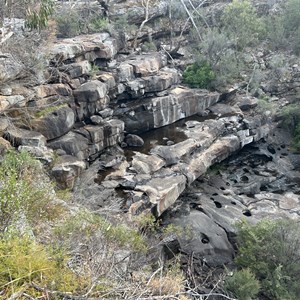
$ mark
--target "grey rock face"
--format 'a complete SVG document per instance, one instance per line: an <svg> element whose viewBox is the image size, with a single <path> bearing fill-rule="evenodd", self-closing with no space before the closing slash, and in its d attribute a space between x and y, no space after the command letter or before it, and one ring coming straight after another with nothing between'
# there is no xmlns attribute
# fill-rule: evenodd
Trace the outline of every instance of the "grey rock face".
<svg viewBox="0 0 300 300"><path fill-rule="evenodd" d="M40 132L45 136L48 141L59 137L65 134L71 130L74 125L75 121L75 115L72 109L68 107L62 107L60 108L35 120L32 123L33 127L36 131Z"/></svg>
<svg viewBox="0 0 300 300"><path fill-rule="evenodd" d="M125 144L126 142L128 146L133 147L140 147L144 145L144 142L142 138L137 135L132 134L128 134L125 138Z"/></svg>
<svg viewBox="0 0 300 300"><path fill-rule="evenodd" d="M81 102L87 102L87 103L99 101L101 99L105 98L105 97L107 93L107 88L105 84L99 81L95 80L94 80L81 85L78 89L74 90L74 96L76 101Z"/></svg>
<svg viewBox="0 0 300 300"><path fill-rule="evenodd" d="M155 145L150 151L150 155L140 154L134 155L128 169L123 169L116 173L119 177L114 177L115 185L119 182L119 187L126 189L122 182L130 180L133 190L129 193L134 198L136 203L141 203L150 202L155 208L158 216L168 209L185 189L189 185L206 172L210 166L220 162L247 145L266 136L271 128L266 122L269 121L263 116L260 118L247 116L247 120L239 108L234 108L219 104L209 109L214 112L213 116L218 115L218 119L206 120L202 122L196 121L188 121L187 126L181 129L186 138L169 146L163 145ZM129 208L132 213L140 208L138 204L132 204L134 208ZM230 233L232 224L227 220L228 225L227 228ZM224 224L225 220L219 213L217 216ZM212 208L207 206L207 209L211 214ZM140 192L142 192L139 200L136 200ZM224 197L222 201L227 201Z"/></svg>
<svg viewBox="0 0 300 300"><path fill-rule="evenodd" d="M38 146L40 147L34 146L19 146L18 149L20 151L26 151L30 153L31 155L47 165L51 164L52 163L54 159L54 155L53 150L44 146Z"/></svg>
<svg viewBox="0 0 300 300"><path fill-rule="evenodd" d="M132 164L132 169L138 173L139 174L150 174L155 172L162 168L165 164L164 160L156 156L152 155L147 155L137 152L135 152L135 156L134 154L131 166Z"/></svg>
<svg viewBox="0 0 300 300"><path fill-rule="evenodd" d="M205 90L182 88L178 87L171 90L169 96L151 98L140 101L130 102L125 110L117 110L115 114L124 121L126 130L130 133L147 131L154 128L158 128L175 122L181 119L194 115L203 111L214 104L219 100L219 93L212 93Z"/></svg>
<svg viewBox="0 0 300 300"><path fill-rule="evenodd" d="M89 61L86 60L81 62L69 64L64 66L60 68L60 71L62 71L69 75L70 78L72 79L80 77L83 75L87 75L90 73L91 69L91 65Z"/></svg>
<svg viewBox="0 0 300 300"><path fill-rule="evenodd" d="M23 74L24 68L21 63L20 63L14 59L12 55L8 53L4 53L3 55L1 52L0 63L0 82L2 83L6 82L20 78Z"/></svg>
<svg viewBox="0 0 300 300"><path fill-rule="evenodd" d="M17 128L13 128L9 127L5 132L4 137L11 142L12 145L17 146L21 146L19 145L25 146L29 146L42 147L46 145L46 140L45 136L44 136L38 132L23 129Z"/></svg>
<svg viewBox="0 0 300 300"><path fill-rule="evenodd" d="M20 95L2 96L0 94L0 112L12 107L24 107L26 102L24 96Z"/></svg>
<svg viewBox="0 0 300 300"><path fill-rule="evenodd" d="M97 80L93 80L82 85L77 89L73 93L76 104L77 102L76 111L78 120L82 120L104 109L108 106L109 100L107 96L107 85Z"/></svg>
<svg viewBox="0 0 300 300"><path fill-rule="evenodd" d="M144 19L144 6L140 3L136 1L132 0L126 1L126 3L114 0L110 4L109 9L109 13L112 18L116 19L121 16L126 15L128 20L132 24L140 24ZM149 17L150 19L159 17L167 14L168 8L168 1L159 1L157 4L149 7Z"/></svg>
<svg viewBox="0 0 300 300"><path fill-rule="evenodd" d="M194 253L195 257L204 258L204 262L211 267L215 267L231 262L234 256L234 251L233 247L229 241L226 232L212 219L202 212L193 209L187 216L183 216L177 220L179 226L186 228L187 232L186 236L190 235L191 238L179 238L180 248L188 254Z"/></svg>
<svg viewBox="0 0 300 300"><path fill-rule="evenodd" d="M84 161L77 159L73 156L65 155L66 156L61 156L56 162L54 166L51 171L51 172L59 186L59 188L64 189L73 189L74 185L76 179L86 167L86 163Z"/></svg>
<svg viewBox="0 0 300 300"><path fill-rule="evenodd" d="M68 155L72 155L82 160L87 159L94 159L107 147L115 145L121 142L123 138L124 125L122 121L113 119L106 122L102 125L87 125L83 127L76 131L71 131L65 135L53 141L49 142L49 147L53 149L63 149Z"/></svg>

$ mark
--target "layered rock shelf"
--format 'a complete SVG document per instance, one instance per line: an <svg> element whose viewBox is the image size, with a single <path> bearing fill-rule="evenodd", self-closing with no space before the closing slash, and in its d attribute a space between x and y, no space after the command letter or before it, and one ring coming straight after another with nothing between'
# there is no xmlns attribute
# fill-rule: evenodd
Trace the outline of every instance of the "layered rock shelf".
<svg viewBox="0 0 300 300"><path fill-rule="evenodd" d="M3 129L3 135L16 146L37 147L42 146L58 151L62 155L70 155L84 161L93 161L108 147L120 144L123 140L125 131L129 133L146 131L173 123L178 120L201 112L219 100L219 94L203 90L197 90L176 86L180 80L178 71L167 66L166 55L158 52L147 54L125 56L118 54L119 42L107 33L100 33L59 40L51 46L46 51L50 60L49 66L45 74L45 84L39 84L31 89L18 87L11 85L9 90L3 86L2 91L1 102L3 109L15 108L22 116L25 106L31 116L29 127L25 122L20 126L16 124ZM6 68L3 77L10 78L17 75Z"/></svg>
<svg viewBox="0 0 300 300"><path fill-rule="evenodd" d="M150 150L150 154L142 154L135 151L131 162L123 161L120 166L121 172L113 172L107 176L102 184L108 185L105 181L109 180L114 182L115 187L123 187L131 199L134 199L131 209L131 214L136 214L141 207L146 207L149 202L156 208L156 215L160 215L173 204L182 192L196 179L207 171L209 167L223 160L244 147L244 146L260 139L268 134L271 129L270 125L266 123L266 119L248 116L246 117L242 111L238 108L231 108L224 104L217 104L217 110L220 112L226 112L231 111L230 117L222 114L216 119L207 120L202 122L194 121L186 121L186 127L181 130L186 135L186 140L170 146L159 145ZM130 186L130 190L125 189Z"/></svg>

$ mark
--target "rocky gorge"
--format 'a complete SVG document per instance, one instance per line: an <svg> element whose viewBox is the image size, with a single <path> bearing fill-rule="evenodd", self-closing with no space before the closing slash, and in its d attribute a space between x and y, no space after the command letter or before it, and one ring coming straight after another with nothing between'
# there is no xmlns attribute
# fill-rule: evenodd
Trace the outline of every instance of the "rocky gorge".
<svg viewBox="0 0 300 300"><path fill-rule="evenodd" d="M200 275L204 267L215 268L231 263L235 255L236 221L244 219L254 224L265 218L275 219L282 218L299 219L300 210L299 187L299 156L291 151L291 137L281 125L278 110L292 101L300 87L300 75L299 58L291 57L293 63L277 81L267 74L273 72L269 66L276 54L259 49L249 59L262 66L267 79L260 83L258 94L248 92L249 82L241 81L218 90L192 88L182 83L182 64L188 64L190 56L173 58L164 49L153 51L128 51L128 42L108 31L55 40L43 50L48 63L41 80L37 78L34 84L27 84L22 69L10 53L2 53L0 57L0 70L1 74L0 97L1 114L0 125L0 149L2 153L12 147L27 151L44 163L59 189L72 191L73 202L105 215L110 211L117 211L125 220L132 220L137 216L146 212L153 215L162 225L174 224L179 227L189 228L191 234L184 236L172 234L160 242L158 247L159 257L169 258L180 252L194 262L193 273ZM108 12L112 20L125 10L138 25L144 20L140 18L140 6L128 1L111 1ZM159 5L149 11L155 20L165 16L167 11L166 1L160 1ZM259 97L262 90L270 97L269 106L265 107ZM164 30L158 26L151 29L151 36L159 38ZM150 26L140 33L140 42L149 34Z"/></svg>

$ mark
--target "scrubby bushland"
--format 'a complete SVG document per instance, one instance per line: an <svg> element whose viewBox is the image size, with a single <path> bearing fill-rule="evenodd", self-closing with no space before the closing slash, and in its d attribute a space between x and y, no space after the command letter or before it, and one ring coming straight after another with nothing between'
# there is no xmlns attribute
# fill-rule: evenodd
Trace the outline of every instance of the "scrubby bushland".
<svg viewBox="0 0 300 300"><path fill-rule="evenodd" d="M257 72L260 67L259 65L255 66L255 60L249 60L249 55L251 58L251 48L260 46L266 49L276 50L281 49L294 52L293 53L299 56L300 50L299 42L300 22L299 10L300 4L300 0L290 0L282 2L278 11L269 15L262 16L258 14L254 5L248 0L234 0L225 7L220 16L218 16L219 22L212 25L208 24L201 14L201 7L198 9L199 15L193 11L193 24L190 36L190 44L196 60L206 60L215 74L215 78L212 82L212 86L217 89L237 81L242 80L248 82L251 80L253 72Z"/></svg>
<svg viewBox="0 0 300 300"><path fill-rule="evenodd" d="M48 289L57 291L62 294L66 292L76 292L76 290L87 288L89 282L82 276L77 275L67 268L67 258L66 254L36 242L33 239L26 236L9 236L5 236L0 239L0 289L3 299L11 299L17 296L20 298L25 294L31 297L43 297Z"/></svg>
<svg viewBox="0 0 300 300"><path fill-rule="evenodd" d="M103 16L102 11L97 5L91 3L91 1L87 1L84 6L79 6L65 2L57 11L55 18L57 30L57 37L64 38L73 37L77 35L109 30L109 24L108 19Z"/></svg>
<svg viewBox="0 0 300 300"><path fill-rule="evenodd" d="M66 299L78 298L83 299L88 297L122 299L126 297L133 299L143 296L147 299L151 299L152 295L166 296L173 295L183 291L184 279L182 273L178 267L159 267L159 272L151 269L151 260L147 257L150 247L143 228L153 225L153 218L146 217L139 219L137 229L133 228L121 220L122 214L109 217L99 215L79 206L57 198L66 193L56 193L54 187L40 162L33 158L26 152L20 152L12 151L5 154L0 163L0 292L2 299L47 299ZM170 226L168 230L174 230Z"/></svg>
<svg viewBox="0 0 300 300"><path fill-rule="evenodd" d="M38 161L33 158L26 152L20 153L13 151L7 153L1 163L0 168L0 234L9 231L17 225L20 226L32 226L40 220L46 219L50 219L56 215L58 207L53 204L54 196L53 186L45 172L42 165Z"/></svg>
<svg viewBox="0 0 300 300"><path fill-rule="evenodd" d="M263 38L265 34L265 25L261 18L259 18L255 9L252 5L250 1L246 0L238 1L239 0L234 0L231 4L227 6L221 19L221 25L223 31L239 50L241 50L249 45L253 45L257 44L259 40Z"/></svg>
<svg viewBox="0 0 300 300"><path fill-rule="evenodd" d="M265 26L263 20L257 14L255 9L249 0L242 1L234 1L226 7L221 17L220 23L214 27L208 27L207 23L203 22L203 18L194 19L198 22L198 34L193 30L190 37L193 47L193 51L197 60L206 60L215 75L210 84L211 87L218 88L234 81L240 76L240 72L245 69L245 64L243 64L243 51L246 46L255 46L265 36ZM199 37L200 27L201 29L201 36Z"/></svg>
<svg viewBox="0 0 300 300"><path fill-rule="evenodd" d="M249 296L254 295L259 287L255 280L258 280L261 287L260 294L268 299L280 300L285 299L296 300L299 298L300 290L300 223L294 220L279 220L275 221L262 221L254 226L244 222L240 223L237 239L238 243L238 253L235 260L237 265L244 271L239 271L231 278L226 281L227 288L237 297L241 296L243 286L249 288ZM245 278L249 279L247 286ZM241 299L245 299L243 295Z"/></svg>

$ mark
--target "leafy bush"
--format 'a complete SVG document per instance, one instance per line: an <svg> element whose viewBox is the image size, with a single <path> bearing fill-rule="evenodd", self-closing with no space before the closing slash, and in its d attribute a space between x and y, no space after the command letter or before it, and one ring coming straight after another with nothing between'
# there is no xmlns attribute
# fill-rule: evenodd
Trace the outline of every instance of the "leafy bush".
<svg viewBox="0 0 300 300"><path fill-rule="evenodd" d="M232 293L237 299L242 300L247 300L250 298L255 297L258 293L260 289L260 285L258 281L253 274L249 269L242 269L242 270L234 272L232 276L225 279L224 288L228 291Z"/></svg>
<svg viewBox="0 0 300 300"><path fill-rule="evenodd" d="M153 51L157 51L157 47L154 42L144 42L141 47L142 51L146 52Z"/></svg>
<svg viewBox="0 0 300 300"><path fill-rule="evenodd" d="M283 20L284 27L286 31L286 34L291 35L293 35L300 27L300 9L299 11L300 4L300 0L287 0L285 4L284 3Z"/></svg>
<svg viewBox="0 0 300 300"><path fill-rule="evenodd" d="M255 276L260 281L262 293L270 299L276 299L280 300L285 299L298 300L300 291L300 225L297 221L292 220L262 221L256 225L252 226L243 221L239 226L238 241L238 254L236 258L236 263L242 268L248 268Z"/></svg>
<svg viewBox="0 0 300 300"><path fill-rule="evenodd" d="M37 2L33 9L28 8L26 14L27 12L26 21L26 26L31 29L37 29L39 30L47 27L49 17L54 13L55 7L55 2L52 0L43 0L39 1L39 5L37 5Z"/></svg>
<svg viewBox="0 0 300 300"><path fill-rule="evenodd" d="M88 28L88 32L90 32L105 31L109 30L109 23L107 19L102 17L97 17L97 16L93 18L89 21Z"/></svg>
<svg viewBox="0 0 300 300"><path fill-rule="evenodd" d="M47 27L47 23L49 19L54 12L55 5L55 1L51 0L38 0L40 1L34 0L30 1L18 0L15 1L11 0L0 1L0 28L2 25L4 18L24 18L26 27L31 29L35 29L40 30Z"/></svg>
<svg viewBox="0 0 300 300"><path fill-rule="evenodd" d="M282 3L282 10L281 14L276 15L266 18L267 28L267 35L270 46L274 49L285 49L289 50L292 49L295 54L298 55L300 54L299 38L300 30L300 9L299 11L300 4L300 0L288 0Z"/></svg>
<svg viewBox="0 0 300 300"><path fill-rule="evenodd" d="M205 62L196 63L191 65L186 68L183 74L183 83L187 84L192 87L195 88L210 88L212 85L212 83L216 76L211 67L208 63L204 61Z"/></svg>

